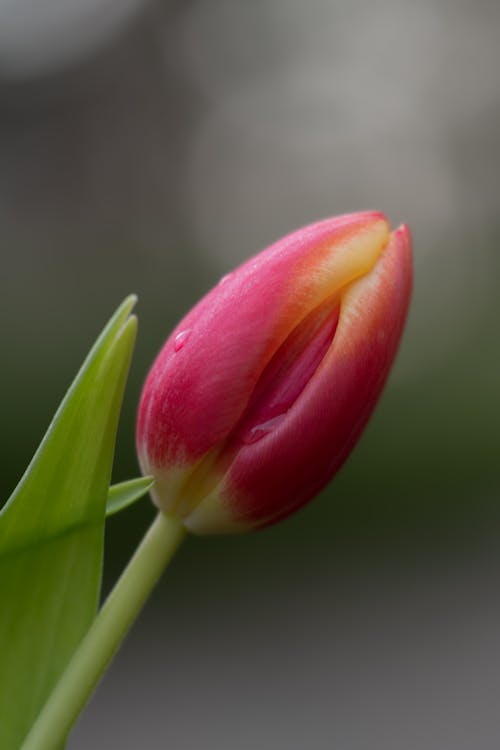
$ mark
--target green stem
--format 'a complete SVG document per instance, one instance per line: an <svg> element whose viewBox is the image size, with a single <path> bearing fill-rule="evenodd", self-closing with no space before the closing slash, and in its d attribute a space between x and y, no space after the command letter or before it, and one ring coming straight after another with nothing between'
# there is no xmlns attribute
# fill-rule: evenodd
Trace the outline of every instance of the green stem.
<svg viewBox="0 0 500 750"><path fill-rule="evenodd" d="M62 746L70 730L121 642L162 573L170 561L185 535L185 530L179 521L159 513L99 613L50 696L22 746L22 750L53 750Z"/></svg>

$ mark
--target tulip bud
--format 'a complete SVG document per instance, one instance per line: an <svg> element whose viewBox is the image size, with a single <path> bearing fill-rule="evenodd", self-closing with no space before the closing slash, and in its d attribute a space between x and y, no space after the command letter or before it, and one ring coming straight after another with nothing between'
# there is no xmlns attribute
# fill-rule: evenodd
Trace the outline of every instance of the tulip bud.
<svg viewBox="0 0 500 750"><path fill-rule="evenodd" d="M379 396L396 353L406 315L411 288L411 239L405 226L391 232L384 214L368 212L342 216L312 224L285 237L229 274L190 311L167 340L147 377L140 403L137 433L137 449L142 470L156 479L152 497L162 511L182 518L188 530L201 534L245 531L274 523L299 508L324 487L345 460L362 431Z"/></svg>

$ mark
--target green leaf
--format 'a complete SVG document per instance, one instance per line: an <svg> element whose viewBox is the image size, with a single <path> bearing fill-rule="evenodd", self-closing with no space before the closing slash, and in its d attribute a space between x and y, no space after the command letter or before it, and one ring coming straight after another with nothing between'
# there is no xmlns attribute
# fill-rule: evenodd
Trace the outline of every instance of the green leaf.
<svg viewBox="0 0 500 750"><path fill-rule="evenodd" d="M136 334L136 318L128 316L136 299L130 296L118 309L96 342L64 399L25 474L0 515L0 747L4 750L17 749L84 634L88 630L97 610L102 568L104 519L121 401Z"/></svg>
<svg viewBox="0 0 500 750"><path fill-rule="evenodd" d="M143 497L154 484L154 477L140 477L113 485L109 488L106 509L106 516L110 516L115 514L126 508Z"/></svg>

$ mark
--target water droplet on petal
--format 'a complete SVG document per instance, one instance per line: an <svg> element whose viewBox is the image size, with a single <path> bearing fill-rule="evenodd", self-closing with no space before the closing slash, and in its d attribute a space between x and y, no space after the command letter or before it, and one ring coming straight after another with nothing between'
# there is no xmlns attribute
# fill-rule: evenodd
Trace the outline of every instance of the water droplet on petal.
<svg viewBox="0 0 500 750"><path fill-rule="evenodd" d="M219 282L219 285L225 284L230 278L232 274L231 273L225 274L227 275L222 276Z"/></svg>
<svg viewBox="0 0 500 750"><path fill-rule="evenodd" d="M180 351L186 342L189 337L191 330L187 329L180 332L175 336L173 345L174 347L174 351L176 352Z"/></svg>
<svg viewBox="0 0 500 750"><path fill-rule="evenodd" d="M251 444L257 442L271 432L282 423L287 414L285 412L252 427L243 434L242 438L243 444Z"/></svg>

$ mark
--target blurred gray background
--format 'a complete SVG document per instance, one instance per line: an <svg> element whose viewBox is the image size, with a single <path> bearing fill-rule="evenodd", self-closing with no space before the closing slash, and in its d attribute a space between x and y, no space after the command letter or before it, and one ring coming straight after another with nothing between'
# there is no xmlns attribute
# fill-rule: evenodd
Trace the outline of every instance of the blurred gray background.
<svg viewBox="0 0 500 750"><path fill-rule="evenodd" d="M410 319L397 364L376 415L347 465L322 497L280 526L241 538L190 540L168 571L72 735L68 749L285 750L496 750L500 742L500 531L498 448L500 351L498 346L500 245L500 4L486 0L282 1L0 0L0 208L2 388L1 497L5 500L26 465L65 390L100 328L126 293L139 293L140 333L126 397L115 465L116 481L137 475L133 423L142 380L169 330L197 298L238 262L299 225L337 213L374 207L411 226L415 240L416 284ZM154 514L148 500L109 522L104 588L109 588Z"/></svg>

